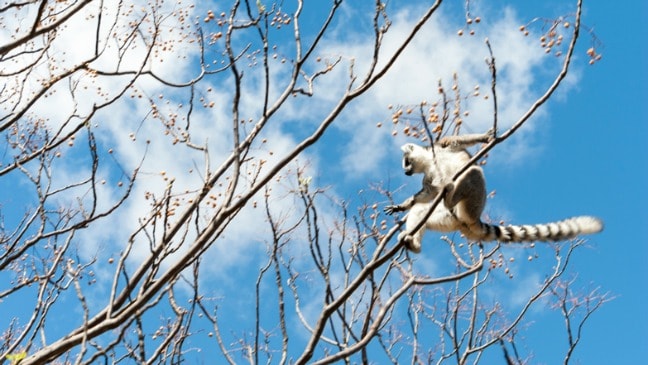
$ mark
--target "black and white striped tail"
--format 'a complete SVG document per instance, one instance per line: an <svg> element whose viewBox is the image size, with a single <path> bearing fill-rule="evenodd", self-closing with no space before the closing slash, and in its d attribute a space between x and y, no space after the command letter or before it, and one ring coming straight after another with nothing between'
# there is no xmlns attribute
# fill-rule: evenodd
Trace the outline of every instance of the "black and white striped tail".
<svg viewBox="0 0 648 365"><path fill-rule="evenodd" d="M481 223L482 232L482 236L481 240L485 241L516 242L553 241L560 241L574 238L579 235L584 234L592 234L602 231L603 227L603 223L600 219L589 216L579 216L552 223L531 225L513 225L503 226Z"/></svg>

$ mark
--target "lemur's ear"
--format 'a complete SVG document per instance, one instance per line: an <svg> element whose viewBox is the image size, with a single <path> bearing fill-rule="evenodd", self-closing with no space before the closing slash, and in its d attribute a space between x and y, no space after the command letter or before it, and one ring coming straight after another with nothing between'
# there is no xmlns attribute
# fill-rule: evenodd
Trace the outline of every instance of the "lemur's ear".
<svg viewBox="0 0 648 365"><path fill-rule="evenodd" d="M401 150L404 152L412 152L416 146L417 145L415 145L411 143L408 143L401 146Z"/></svg>

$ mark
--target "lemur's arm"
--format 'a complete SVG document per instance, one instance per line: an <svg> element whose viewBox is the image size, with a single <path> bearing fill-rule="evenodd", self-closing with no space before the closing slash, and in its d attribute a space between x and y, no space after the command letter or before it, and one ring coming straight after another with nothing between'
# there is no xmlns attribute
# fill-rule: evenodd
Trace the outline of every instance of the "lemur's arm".
<svg viewBox="0 0 648 365"><path fill-rule="evenodd" d="M487 143L491 141L494 137L494 130L492 129L487 132L483 134L472 134L460 135L448 136L444 137L437 142L442 147L449 147L453 149L464 149L468 147L472 146L478 143Z"/></svg>
<svg viewBox="0 0 648 365"><path fill-rule="evenodd" d="M384 212L390 215L396 212L400 212L408 210L412 208L415 204L420 203L426 203L432 201L436 196L438 192L437 189L434 188L424 180L422 189L414 195L405 200L403 203L396 205L389 205L384 208Z"/></svg>

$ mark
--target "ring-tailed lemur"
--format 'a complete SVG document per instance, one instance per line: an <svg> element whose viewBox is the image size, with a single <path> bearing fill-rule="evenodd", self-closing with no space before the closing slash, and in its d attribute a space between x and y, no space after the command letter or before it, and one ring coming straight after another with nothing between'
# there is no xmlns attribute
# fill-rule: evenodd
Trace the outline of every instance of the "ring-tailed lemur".
<svg viewBox="0 0 648 365"><path fill-rule="evenodd" d="M399 235L399 240L404 239L406 245L412 252L420 252L423 233L427 229L444 232L459 231L468 239L480 241L521 242L544 241L558 241L573 238L580 234L596 233L603 229L603 222L597 218L586 216L575 217L553 223L530 225L512 225L506 226L492 225L482 222L480 218L485 205L487 195L483 171L478 165L472 165L452 183L452 177L467 164L471 157L466 148L475 144L489 142L492 138L492 132L484 134L473 134L458 136L445 137L430 147L424 147L409 143L402 146L404 171L406 175L424 173L422 190L398 205L389 205L383 210L389 214L401 211L409 210L406 220L406 230ZM446 191L443 203L438 205L421 228L412 235L408 235L421 221L429 211L431 203L441 190Z"/></svg>

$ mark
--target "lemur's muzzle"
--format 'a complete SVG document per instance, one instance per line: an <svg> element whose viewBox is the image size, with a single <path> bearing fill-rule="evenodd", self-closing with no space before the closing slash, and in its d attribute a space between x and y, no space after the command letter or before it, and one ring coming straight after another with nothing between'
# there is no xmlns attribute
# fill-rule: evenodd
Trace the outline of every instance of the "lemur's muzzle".
<svg viewBox="0 0 648 365"><path fill-rule="evenodd" d="M403 158L402 164L404 171L405 174L409 176L413 174L413 166L409 158L405 156Z"/></svg>

